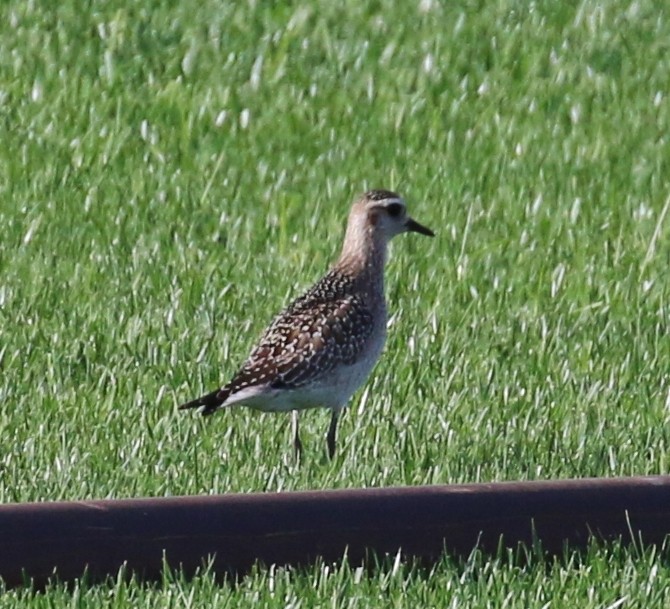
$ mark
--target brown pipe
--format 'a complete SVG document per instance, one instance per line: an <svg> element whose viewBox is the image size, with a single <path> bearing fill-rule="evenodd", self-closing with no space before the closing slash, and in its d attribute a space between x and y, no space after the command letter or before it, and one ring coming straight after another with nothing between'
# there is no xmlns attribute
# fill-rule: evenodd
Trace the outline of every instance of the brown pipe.
<svg viewBox="0 0 670 609"><path fill-rule="evenodd" d="M39 586L56 571L61 582L81 576L86 566L92 579L116 574L124 562L131 571L150 580L159 577L165 556L171 567L180 567L189 574L214 555L213 570L218 573L245 573L256 561L266 564L309 564L319 557L328 562L341 559L345 552L353 563L360 563L369 554L395 554L400 547L405 555L434 562L445 549L454 555L467 556L476 546L487 552L496 552L502 535L506 548L538 541L547 553L561 553L566 543L573 548L583 548L591 535L604 540L642 541L646 544L661 544L670 532L670 476L644 477L323 491L19 504L0 505L0 576L10 587L30 578Z"/></svg>

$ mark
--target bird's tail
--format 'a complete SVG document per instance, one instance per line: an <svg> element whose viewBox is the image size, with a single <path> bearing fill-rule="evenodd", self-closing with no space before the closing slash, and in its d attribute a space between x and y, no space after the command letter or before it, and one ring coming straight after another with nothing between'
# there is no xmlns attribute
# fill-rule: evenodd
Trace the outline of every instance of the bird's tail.
<svg viewBox="0 0 670 609"><path fill-rule="evenodd" d="M204 407L200 414L205 416L213 414L226 400L228 397L230 392L225 388L220 388L189 402L183 404L178 407L179 410L193 409L200 407Z"/></svg>

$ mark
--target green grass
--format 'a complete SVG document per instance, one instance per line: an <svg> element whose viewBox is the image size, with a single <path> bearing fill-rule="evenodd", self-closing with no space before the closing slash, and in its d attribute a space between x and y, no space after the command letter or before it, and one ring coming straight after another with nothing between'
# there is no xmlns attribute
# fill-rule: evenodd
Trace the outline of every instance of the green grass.
<svg viewBox="0 0 670 609"><path fill-rule="evenodd" d="M345 563L334 565L317 564L308 572L297 572L280 568L258 569L237 584L217 582L207 571L191 580L167 573L159 584L142 584L124 577L110 578L107 585L92 586L79 582L68 588L55 584L45 592L35 593L24 590L6 591L0 598L0 607L13 607L20 603L29 603L33 609L51 609L55 607L97 608L101 606L123 609L128 607L165 608L210 607L214 608L335 607L359 608L418 607L504 607L512 609L567 607L614 609L621 607L667 607L670 600L670 570L659 566L660 556L652 551L631 554L616 546L608 550L593 548L583 555L569 555L555 562L545 562L537 557L524 568L518 566L519 558L510 554L498 559L488 559L476 554L458 565L446 559L429 570L392 560L371 572Z"/></svg>
<svg viewBox="0 0 670 609"><path fill-rule="evenodd" d="M666 6L652 0L599 2L344 2L281 3L74 2L8 1L0 4L0 495L1 502L665 473L670 470L669 216L670 22ZM436 240L400 236L393 246L386 287L393 321L384 358L341 422L339 453L331 464L325 457L326 412L314 411L302 417L306 459L298 468L292 458L288 417L233 409L209 421L175 411L175 405L213 387L233 373L270 317L326 269L338 248L350 199L368 187L392 187L406 195L412 215L438 232ZM113 597L119 606L203 605L401 606L455 606L605 607L626 595L625 607L667 607L668 567L658 556L602 548L555 566L476 561L469 570L445 561L430 575L403 566L359 578L353 568L255 574L237 587L215 587L208 577L147 588L136 584L53 589L39 598L20 591L0 601L62 607ZM647 585L651 603L640 600Z"/></svg>

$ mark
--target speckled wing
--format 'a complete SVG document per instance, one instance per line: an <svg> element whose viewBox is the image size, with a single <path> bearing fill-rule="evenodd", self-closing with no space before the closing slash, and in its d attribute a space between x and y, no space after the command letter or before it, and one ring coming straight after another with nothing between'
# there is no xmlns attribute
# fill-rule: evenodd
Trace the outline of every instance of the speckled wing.
<svg viewBox="0 0 670 609"><path fill-rule="evenodd" d="M219 396L224 399L247 387L268 384L274 388L296 389L321 377L340 365L353 364L364 350L373 330L372 314L358 296L350 295L335 299L319 297L311 292L296 301L272 322L243 367L230 383L223 388Z"/></svg>

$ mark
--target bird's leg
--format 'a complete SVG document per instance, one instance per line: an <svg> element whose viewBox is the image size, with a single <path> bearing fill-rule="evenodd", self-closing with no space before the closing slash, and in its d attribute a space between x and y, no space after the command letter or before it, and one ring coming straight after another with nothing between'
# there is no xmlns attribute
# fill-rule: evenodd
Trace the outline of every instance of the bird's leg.
<svg viewBox="0 0 670 609"><path fill-rule="evenodd" d="M301 458L302 450L302 445L299 434L299 410L293 410L292 415L293 443L296 457L298 460Z"/></svg>
<svg viewBox="0 0 670 609"><path fill-rule="evenodd" d="M334 458L336 446L336 430L340 411L335 409L332 412L330 423L327 434L327 441L328 451L330 459Z"/></svg>

